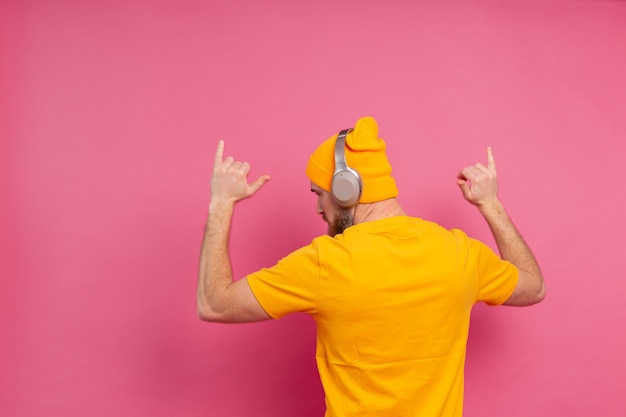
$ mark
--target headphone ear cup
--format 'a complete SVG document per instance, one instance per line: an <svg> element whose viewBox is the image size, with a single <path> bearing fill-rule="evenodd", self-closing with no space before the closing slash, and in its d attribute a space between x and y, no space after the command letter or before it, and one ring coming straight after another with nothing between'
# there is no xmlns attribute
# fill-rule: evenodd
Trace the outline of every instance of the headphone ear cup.
<svg viewBox="0 0 626 417"><path fill-rule="evenodd" d="M336 203L343 208L350 208L357 204L360 198L361 192L361 182L358 174L354 173L349 170L341 170L334 175L331 186L332 195Z"/></svg>

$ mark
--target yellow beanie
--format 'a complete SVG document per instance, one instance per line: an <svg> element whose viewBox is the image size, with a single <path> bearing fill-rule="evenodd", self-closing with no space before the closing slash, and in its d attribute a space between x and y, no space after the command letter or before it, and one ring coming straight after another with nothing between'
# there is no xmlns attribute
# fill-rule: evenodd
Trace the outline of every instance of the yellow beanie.
<svg viewBox="0 0 626 417"><path fill-rule="evenodd" d="M346 140L345 152L347 165L358 172L362 180L363 188L359 203L371 203L392 198L398 196L398 190L394 179L391 175L392 169L385 152L386 145L382 138L378 138L378 125L374 118L369 116L358 119L353 131L347 135ZM325 190L330 192L335 163L334 158L334 147L338 134L335 134L320 145L310 157L306 170L306 174L313 183Z"/></svg>

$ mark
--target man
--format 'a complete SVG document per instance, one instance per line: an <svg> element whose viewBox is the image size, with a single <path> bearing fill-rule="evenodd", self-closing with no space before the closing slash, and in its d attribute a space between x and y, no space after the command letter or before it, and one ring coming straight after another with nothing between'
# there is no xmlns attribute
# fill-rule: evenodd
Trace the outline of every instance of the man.
<svg viewBox="0 0 626 417"><path fill-rule="evenodd" d="M326 417L353 416L462 416L463 374L471 308L477 302L522 306L537 303L545 297L543 278L534 256L506 213L498 198L495 160L489 147L487 166L478 164L464 168L458 175L457 183L465 199L478 208L490 227L499 249L500 257L485 245L457 230L446 230L434 223L406 215L396 198L398 192L385 151L385 142L378 137L378 125L372 117L358 119L353 129L331 137L319 146L311 156L306 171L317 199L317 211L328 224L329 236L322 236L285 257L274 266L252 273L244 279L233 281L228 250L229 229L235 203L254 194L270 178L266 174L248 184L249 165L223 156L223 141L218 144L211 186L211 200L201 256L198 289L198 312L201 320L222 322L245 322L279 318L292 312L309 313L317 322L317 364L326 396ZM357 186L356 204L345 204L336 188L336 165L343 174L342 157L347 167L356 171L357 180L347 187Z"/></svg>

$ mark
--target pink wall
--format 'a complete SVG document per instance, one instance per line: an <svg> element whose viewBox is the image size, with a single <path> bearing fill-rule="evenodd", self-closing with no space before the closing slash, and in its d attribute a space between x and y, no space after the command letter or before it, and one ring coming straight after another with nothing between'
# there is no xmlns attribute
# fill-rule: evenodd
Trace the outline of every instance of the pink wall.
<svg viewBox="0 0 626 417"><path fill-rule="evenodd" d="M0 5L1 276L0 416L322 416L324 400L314 365L314 324L307 316L292 316L276 322L235 326L205 324L195 317L195 290L198 255L207 205L213 153L218 139L226 139L226 152L251 162L253 175L269 172L274 179L255 197L237 208L232 238L233 269L238 277L273 262L324 231L303 170L310 151L321 141L366 113L378 118L406 210L449 227L459 227L493 245L485 224L459 194L454 181L459 168L483 159L485 146L493 145L501 180L501 197L541 262L550 291L545 303L526 309L476 307L467 362L466 416L622 416L626 407L626 307L623 172L626 130L626 1L354 1L290 2L121 1L95 2L27 0Z"/></svg>

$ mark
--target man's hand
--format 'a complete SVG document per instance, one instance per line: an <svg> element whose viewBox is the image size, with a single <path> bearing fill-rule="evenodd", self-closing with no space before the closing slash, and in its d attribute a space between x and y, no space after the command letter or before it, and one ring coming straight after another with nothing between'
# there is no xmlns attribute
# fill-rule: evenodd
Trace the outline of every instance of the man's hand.
<svg viewBox="0 0 626 417"><path fill-rule="evenodd" d="M252 183L248 183L247 176L250 170L250 165L246 162L236 161L230 156L223 160L224 141L220 140L216 151L214 167L211 183L211 202L224 202L233 203L251 196L258 191L264 183L270 179L270 175L263 175L258 178Z"/></svg>
<svg viewBox="0 0 626 417"><path fill-rule="evenodd" d="M462 192L465 199L471 203L479 207L498 202L497 193L498 189L496 167L491 147L487 148L488 163L487 167L480 163L464 168L457 176L458 180L457 182Z"/></svg>

